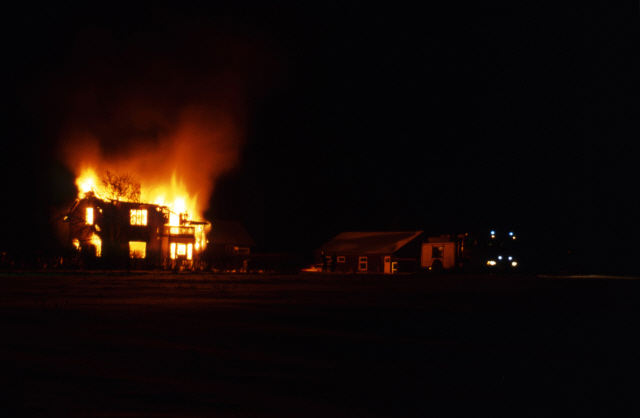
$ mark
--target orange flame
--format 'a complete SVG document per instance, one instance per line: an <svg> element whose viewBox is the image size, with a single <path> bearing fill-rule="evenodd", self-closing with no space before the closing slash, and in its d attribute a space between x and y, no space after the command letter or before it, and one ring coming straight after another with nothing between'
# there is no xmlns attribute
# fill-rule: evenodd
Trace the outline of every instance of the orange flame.
<svg viewBox="0 0 640 418"><path fill-rule="evenodd" d="M180 226L179 214L184 214L189 217L195 214L202 215L198 212L197 197L197 193L191 196L185 184L176 180L176 175L174 172L168 186L163 184L141 183L142 193L141 201L149 203L153 203L162 206L166 206L170 211L170 226ZM101 181L96 174L96 170L92 168L84 168L76 180L76 184L78 188L78 194L80 198L84 198L87 192L92 191L96 193L98 197L102 196L100 183Z"/></svg>
<svg viewBox="0 0 640 418"><path fill-rule="evenodd" d="M82 197L88 192L96 189L98 181L98 178L94 170L90 168L86 168L82 172L76 180L76 184L78 188L80 197Z"/></svg>
<svg viewBox="0 0 640 418"><path fill-rule="evenodd" d="M117 153L111 149L108 141L86 132L69 132L62 151L65 158L77 177L76 184L82 198L86 192L93 191L100 195L102 175L108 170L121 173L129 173L141 184L141 201L168 207L176 215L171 218L171 225L179 225L178 214L187 212L191 220L202 220L212 194L215 179L235 166L239 159L243 133L232 115L218 108L202 105L188 107L181 112L174 129L168 128L163 134L156 137L121 143Z"/></svg>

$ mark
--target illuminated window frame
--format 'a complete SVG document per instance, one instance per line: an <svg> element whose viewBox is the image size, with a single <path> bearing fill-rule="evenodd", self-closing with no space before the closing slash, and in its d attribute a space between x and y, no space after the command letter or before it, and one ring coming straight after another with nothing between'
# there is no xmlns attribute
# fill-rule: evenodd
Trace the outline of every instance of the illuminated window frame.
<svg viewBox="0 0 640 418"><path fill-rule="evenodd" d="M338 256L337 258L337 262L340 263L344 263L345 261L345 256Z"/></svg>
<svg viewBox="0 0 640 418"><path fill-rule="evenodd" d="M142 241L129 241L130 258L146 258L146 242Z"/></svg>
<svg viewBox="0 0 640 418"><path fill-rule="evenodd" d="M94 209L91 207L87 207L86 210L86 224L91 225L94 223Z"/></svg>
<svg viewBox="0 0 640 418"><path fill-rule="evenodd" d="M133 225L146 226L147 224L147 210L145 209L131 209L130 212L130 224Z"/></svg>

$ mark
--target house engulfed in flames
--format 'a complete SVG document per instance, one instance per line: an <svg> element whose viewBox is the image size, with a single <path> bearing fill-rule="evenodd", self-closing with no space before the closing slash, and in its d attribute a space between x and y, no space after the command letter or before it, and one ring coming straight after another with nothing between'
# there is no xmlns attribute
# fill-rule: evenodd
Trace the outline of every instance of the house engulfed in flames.
<svg viewBox="0 0 640 418"><path fill-rule="evenodd" d="M187 212L177 213L167 206L155 204L131 202L102 198L90 190L76 200L64 218L69 225L69 238L74 247L85 257L108 259L120 259L127 258L146 259L154 264L175 265L193 265L193 262L204 249L206 242L205 228L209 222L191 220Z"/></svg>

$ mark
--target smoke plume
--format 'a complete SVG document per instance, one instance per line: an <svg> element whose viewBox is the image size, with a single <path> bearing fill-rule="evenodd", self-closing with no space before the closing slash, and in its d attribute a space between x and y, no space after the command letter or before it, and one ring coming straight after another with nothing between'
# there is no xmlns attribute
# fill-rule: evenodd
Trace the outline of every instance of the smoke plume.
<svg viewBox="0 0 640 418"><path fill-rule="evenodd" d="M131 173L142 185L143 198L157 189L176 187L185 189L200 215L206 210L218 176L239 164L251 106L268 85L274 61L261 39L255 36L241 36L229 31L216 31L206 27L193 28L183 25L181 29L132 32L125 35L102 29L87 29L80 33L68 66L56 85L56 101L61 119L60 156L68 167L78 176L83 169L92 168L99 174L107 170Z"/></svg>

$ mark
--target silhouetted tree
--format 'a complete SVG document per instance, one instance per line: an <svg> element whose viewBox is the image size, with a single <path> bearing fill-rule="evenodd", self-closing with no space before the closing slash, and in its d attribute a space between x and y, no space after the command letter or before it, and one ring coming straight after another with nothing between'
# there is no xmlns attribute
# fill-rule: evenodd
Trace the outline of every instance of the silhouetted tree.
<svg viewBox="0 0 640 418"><path fill-rule="evenodd" d="M129 173L113 173L107 170L103 176L101 181L103 188L102 193L105 195L102 197L112 200L140 203L141 199L141 184Z"/></svg>

